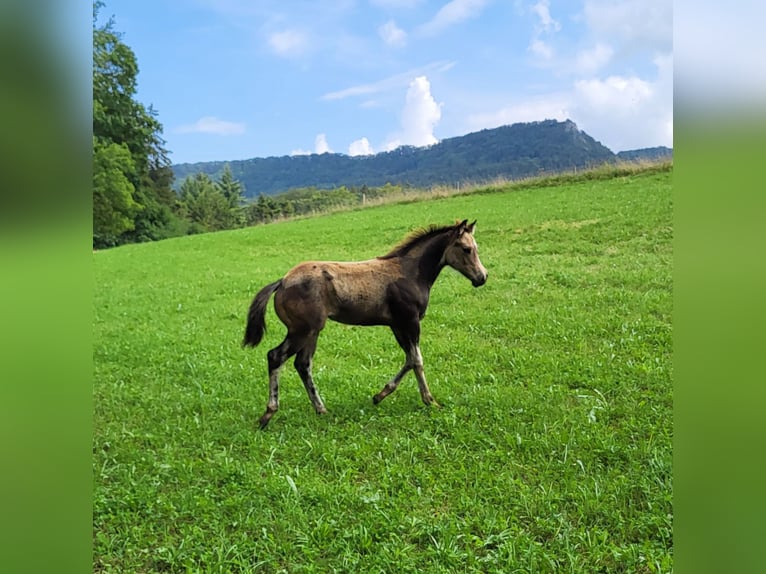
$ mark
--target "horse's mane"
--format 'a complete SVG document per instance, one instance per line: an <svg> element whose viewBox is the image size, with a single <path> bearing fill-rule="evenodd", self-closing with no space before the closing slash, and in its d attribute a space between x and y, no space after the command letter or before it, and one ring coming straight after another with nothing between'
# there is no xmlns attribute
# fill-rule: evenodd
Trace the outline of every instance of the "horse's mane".
<svg viewBox="0 0 766 574"><path fill-rule="evenodd" d="M380 256L377 259L389 259L403 255L417 245L428 240L435 236L454 229L456 225L444 226L432 225L416 229L412 231L386 255Z"/></svg>

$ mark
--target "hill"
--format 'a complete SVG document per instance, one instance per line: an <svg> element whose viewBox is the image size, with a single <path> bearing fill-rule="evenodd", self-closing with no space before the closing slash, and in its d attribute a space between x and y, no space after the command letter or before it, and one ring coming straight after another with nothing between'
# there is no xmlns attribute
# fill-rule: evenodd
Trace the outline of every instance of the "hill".
<svg viewBox="0 0 766 574"><path fill-rule="evenodd" d="M616 155L619 160L626 161L636 161L649 160L651 161L672 158L673 152L672 148L662 146L646 148L619 152Z"/></svg>
<svg viewBox="0 0 766 574"><path fill-rule="evenodd" d="M420 148L404 146L391 151L368 156L351 156L335 153L259 158L226 162L208 162L174 165L173 170L178 183L191 174L203 172L215 178L219 177L225 165L229 164L234 177L244 184L246 197L273 194L300 187L334 188L342 186L381 186L387 183L426 187L433 185L486 181L497 178L519 179L547 172L557 172L590 167L617 160L618 156L579 128L571 121L546 120L538 122L514 124L445 139L434 145Z"/></svg>

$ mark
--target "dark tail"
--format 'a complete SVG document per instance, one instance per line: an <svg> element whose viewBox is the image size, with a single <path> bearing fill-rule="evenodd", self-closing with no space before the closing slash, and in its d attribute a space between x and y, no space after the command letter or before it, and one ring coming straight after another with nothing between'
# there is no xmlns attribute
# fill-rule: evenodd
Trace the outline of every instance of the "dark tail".
<svg viewBox="0 0 766 574"><path fill-rule="evenodd" d="M281 279L262 288L256 295L249 309L247 325L242 343L242 347L249 346L254 347L259 344L266 330L265 317L266 307L271 296L281 285L282 281Z"/></svg>

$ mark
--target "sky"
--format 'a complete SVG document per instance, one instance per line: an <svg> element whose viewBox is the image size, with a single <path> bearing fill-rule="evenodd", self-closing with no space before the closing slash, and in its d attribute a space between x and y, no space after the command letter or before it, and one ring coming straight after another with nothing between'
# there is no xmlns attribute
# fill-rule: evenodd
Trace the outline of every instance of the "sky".
<svg viewBox="0 0 766 574"><path fill-rule="evenodd" d="M520 122L567 119L615 152L652 146L673 146L673 4L670 0L580 1L528 0L107 0L99 19L114 18L114 26L139 60L137 101L156 110L172 163L219 161L326 152L360 155L392 150L400 145L421 146L484 129Z"/></svg>

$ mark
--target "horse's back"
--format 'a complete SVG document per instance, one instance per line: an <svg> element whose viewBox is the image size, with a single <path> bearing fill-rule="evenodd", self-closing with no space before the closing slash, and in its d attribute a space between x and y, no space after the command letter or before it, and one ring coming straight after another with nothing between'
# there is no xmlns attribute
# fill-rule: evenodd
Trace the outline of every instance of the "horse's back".
<svg viewBox="0 0 766 574"><path fill-rule="evenodd" d="M374 259L360 262L308 261L297 265L286 274L282 281L285 304L302 307L305 313L307 305L318 308L311 312L319 311L323 316L340 322L354 324L389 324L390 316L387 304L387 295L390 285L402 277L397 261Z"/></svg>

